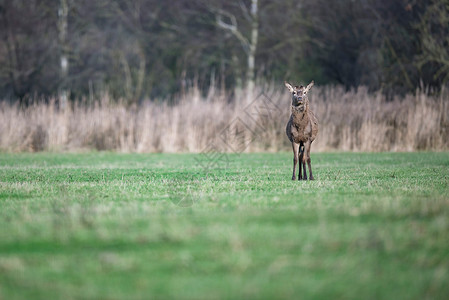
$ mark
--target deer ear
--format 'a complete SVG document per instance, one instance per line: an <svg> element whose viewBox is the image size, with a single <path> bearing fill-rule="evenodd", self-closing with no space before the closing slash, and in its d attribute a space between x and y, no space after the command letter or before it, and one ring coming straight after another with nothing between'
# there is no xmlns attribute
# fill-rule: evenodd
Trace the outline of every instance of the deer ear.
<svg viewBox="0 0 449 300"><path fill-rule="evenodd" d="M309 86L308 84L305 90L305 93L309 93L307 92L313 87L314 83L313 79L309 84Z"/></svg>
<svg viewBox="0 0 449 300"><path fill-rule="evenodd" d="M288 83L285 81L284 83L287 88L288 88L290 92L293 92L294 88Z"/></svg>

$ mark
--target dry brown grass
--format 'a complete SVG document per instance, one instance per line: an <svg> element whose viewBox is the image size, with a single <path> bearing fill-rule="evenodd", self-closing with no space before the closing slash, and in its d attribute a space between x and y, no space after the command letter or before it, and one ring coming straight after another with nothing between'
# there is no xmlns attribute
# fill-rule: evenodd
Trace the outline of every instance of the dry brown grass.
<svg viewBox="0 0 449 300"><path fill-rule="evenodd" d="M289 118L290 100L289 94L280 83L279 88L271 86L264 90L259 88L252 94L257 95L264 92L275 107L268 115L263 109L267 103L243 93L231 99L213 87L205 98L195 89L180 97L178 103L170 106L163 102L146 101L140 107L131 107L110 101L107 96L91 105L80 102L64 110L59 110L53 101L49 104L40 103L24 108L4 102L0 102L0 151L16 152L21 151L76 151L93 149L126 152L201 152L212 144L217 145L222 132L230 124L238 124L233 129L241 129L238 134L246 143L243 151L272 151L287 150L291 147L285 134L285 125ZM408 95L404 98L387 101L381 93L370 94L364 87L347 93L342 87L315 87L309 96L312 108L320 120L320 131L313 145L313 151L384 151L449 150L449 95L445 90L438 97L431 97L419 92L415 95ZM220 151L232 151L232 145L237 142L234 137L226 146L218 146ZM246 113L250 106L252 119Z"/></svg>

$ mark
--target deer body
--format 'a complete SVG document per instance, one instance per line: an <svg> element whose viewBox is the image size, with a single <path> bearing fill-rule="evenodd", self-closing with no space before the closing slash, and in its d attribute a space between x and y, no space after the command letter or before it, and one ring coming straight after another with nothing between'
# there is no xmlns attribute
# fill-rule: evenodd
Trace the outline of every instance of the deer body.
<svg viewBox="0 0 449 300"><path fill-rule="evenodd" d="M298 144L303 143L309 140L312 142L315 138L318 132L318 122L316 117L313 112L309 110L305 112L295 111L295 107L292 107L292 113L289 120L286 128L286 132L288 137L290 141Z"/></svg>
<svg viewBox="0 0 449 300"><path fill-rule="evenodd" d="M292 94L291 115L286 128L286 134L292 144L292 149L294 154L293 167L293 173L292 180L296 180L296 165L299 160L299 169L298 180L302 179L307 180L306 163L308 164L309 174L310 181L314 179L311 168L310 150L312 142L314 141L318 133L318 121L315 115L310 109L307 94L313 85L313 80L306 88L302 87L292 87L290 84L286 83L285 84Z"/></svg>

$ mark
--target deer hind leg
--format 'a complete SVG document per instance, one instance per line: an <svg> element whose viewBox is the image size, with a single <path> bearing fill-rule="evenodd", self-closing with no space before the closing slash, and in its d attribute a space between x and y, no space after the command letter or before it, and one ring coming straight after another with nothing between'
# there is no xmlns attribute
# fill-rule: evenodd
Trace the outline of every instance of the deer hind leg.
<svg viewBox="0 0 449 300"><path fill-rule="evenodd" d="M314 178L312 174L311 163L310 153L311 147L311 143L310 143L308 148L307 155L307 161L309 172L309 178L310 180L314 180ZM305 166L304 167L305 169Z"/></svg>
<svg viewBox="0 0 449 300"><path fill-rule="evenodd" d="M298 180L302 180L303 178L302 174L303 164L304 147L303 143L300 143L299 150L299 165Z"/></svg>
<svg viewBox="0 0 449 300"><path fill-rule="evenodd" d="M293 161L293 171L292 180L296 180L296 174L295 176L296 170L296 166L298 162L298 158L299 144L292 142L292 148L294 156ZM299 168L301 169L301 162L300 160Z"/></svg>

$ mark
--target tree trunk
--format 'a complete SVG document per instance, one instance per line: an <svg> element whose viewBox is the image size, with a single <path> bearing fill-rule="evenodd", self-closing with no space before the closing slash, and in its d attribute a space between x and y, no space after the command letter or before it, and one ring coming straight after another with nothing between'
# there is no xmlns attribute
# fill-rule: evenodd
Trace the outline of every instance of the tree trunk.
<svg viewBox="0 0 449 300"><path fill-rule="evenodd" d="M248 16L251 28L251 32L249 37L247 37L238 29L237 18L233 14L220 10L216 17L217 19L217 25L222 28L231 32L240 42L244 50L247 57L247 66L245 82L245 91L247 100L252 100L255 86L255 60L258 38L258 0L251 0L251 7ZM243 11L247 14L247 8L242 2ZM228 21L226 23L223 19L223 16L227 17ZM239 82L237 79L237 91L239 88Z"/></svg>
<svg viewBox="0 0 449 300"><path fill-rule="evenodd" d="M247 74L246 78L248 91L251 93L253 92L255 85L255 57L257 48L258 36L258 0L252 0L251 7L251 15L252 19L251 24L251 39L250 39L248 55L247 60Z"/></svg>
<svg viewBox="0 0 449 300"><path fill-rule="evenodd" d="M69 64L68 59L67 31L68 25L68 0L60 0L60 5L58 11L58 29L59 33L60 53L60 69L61 82L59 92L60 106L63 110L66 106L69 92L68 91L68 79L67 81Z"/></svg>

